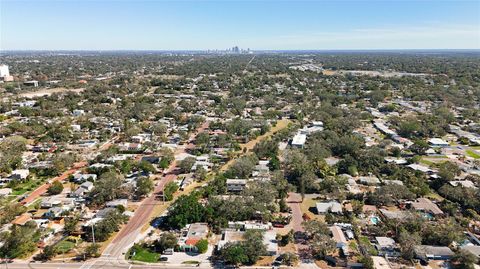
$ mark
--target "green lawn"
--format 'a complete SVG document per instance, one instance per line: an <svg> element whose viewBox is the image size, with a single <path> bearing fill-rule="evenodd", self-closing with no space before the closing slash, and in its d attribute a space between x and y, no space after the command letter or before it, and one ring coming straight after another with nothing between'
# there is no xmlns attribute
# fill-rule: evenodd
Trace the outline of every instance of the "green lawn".
<svg viewBox="0 0 480 269"><path fill-rule="evenodd" d="M75 243L65 240L61 240L63 241L58 242L55 246L58 253L66 253L68 252L75 247Z"/></svg>
<svg viewBox="0 0 480 269"><path fill-rule="evenodd" d="M420 163L425 165L430 166L434 165L435 163L428 160L422 158L421 160L420 158Z"/></svg>
<svg viewBox="0 0 480 269"><path fill-rule="evenodd" d="M21 195L29 191L32 191L42 184L42 181L40 180L29 180L29 181L22 183L18 184L18 185L13 187L12 195Z"/></svg>
<svg viewBox="0 0 480 269"><path fill-rule="evenodd" d="M31 204L27 207L27 210L31 210L39 208L40 203L41 205L42 199L43 198L37 198L39 199L35 200L35 202Z"/></svg>
<svg viewBox="0 0 480 269"><path fill-rule="evenodd" d="M370 255L378 255L378 253L374 246L371 244L368 238L364 236L360 236L358 239L360 245L361 245L366 248L366 249Z"/></svg>
<svg viewBox="0 0 480 269"><path fill-rule="evenodd" d="M185 261L181 263L183 264L198 264L201 262L197 261L189 260L190 261Z"/></svg>
<svg viewBox="0 0 480 269"><path fill-rule="evenodd" d="M472 150L466 150L466 155L467 155L471 157L476 159L480 159L480 155L475 152Z"/></svg>
<svg viewBox="0 0 480 269"><path fill-rule="evenodd" d="M146 248L139 246L135 246L129 251L132 255L130 259L133 260L137 261L153 263L158 262L159 259L161 255L159 253L153 252Z"/></svg>

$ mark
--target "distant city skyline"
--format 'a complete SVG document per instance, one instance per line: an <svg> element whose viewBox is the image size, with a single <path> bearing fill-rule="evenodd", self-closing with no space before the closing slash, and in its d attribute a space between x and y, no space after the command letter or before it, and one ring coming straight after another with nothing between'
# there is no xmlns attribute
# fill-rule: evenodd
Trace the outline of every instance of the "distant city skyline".
<svg viewBox="0 0 480 269"><path fill-rule="evenodd" d="M0 50L223 50L237 46L241 49L262 50L383 50L406 49L480 49L480 1L397 1L393 0L351 1L257 1L253 0L241 1L161 1L139 1L117 0L93 1L0 0Z"/></svg>

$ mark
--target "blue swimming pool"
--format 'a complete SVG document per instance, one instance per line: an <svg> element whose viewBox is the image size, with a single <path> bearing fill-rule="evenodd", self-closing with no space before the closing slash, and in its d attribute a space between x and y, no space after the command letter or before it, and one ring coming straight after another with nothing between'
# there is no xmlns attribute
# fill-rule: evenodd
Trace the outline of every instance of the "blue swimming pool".
<svg viewBox="0 0 480 269"><path fill-rule="evenodd" d="M423 217L428 220L433 220L434 218L434 217L431 213L425 212L424 214L423 212Z"/></svg>
<svg viewBox="0 0 480 269"><path fill-rule="evenodd" d="M377 224L381 221L380 220L378 217L375 216L370 218L371 223L376 225Z"/></svg>

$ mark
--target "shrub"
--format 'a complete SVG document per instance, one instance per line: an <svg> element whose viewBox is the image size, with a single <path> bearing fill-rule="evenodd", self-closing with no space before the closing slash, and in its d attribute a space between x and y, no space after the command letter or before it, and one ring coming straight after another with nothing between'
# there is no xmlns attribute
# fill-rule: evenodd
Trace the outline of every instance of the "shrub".
<svg viewBox="0 0 480 269"><path fill-rule="evenodd" d="M197 249L199 253L206 253L208 249L208 240L204 239L202 239L198 241L195 245L195 246Z"/></svg>

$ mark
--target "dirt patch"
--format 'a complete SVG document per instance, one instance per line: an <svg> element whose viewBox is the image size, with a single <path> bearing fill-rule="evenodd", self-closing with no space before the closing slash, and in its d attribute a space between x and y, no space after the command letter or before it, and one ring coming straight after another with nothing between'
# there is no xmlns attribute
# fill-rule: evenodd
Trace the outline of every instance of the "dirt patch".
<svg viewBox="0 0 480 269"><path fill-rule="evenodd" d="M302 214L306 214L311 220L315 220L324 221L324 217L320 215L315 214L310 210L311 208L316 206L317 201L311 198L305 198L301 204L300 206L301 208Z"/></svg>
<svg viewBox="0 0 480 269"><path fill-rule="evenodd" d="M262 256L255 264L255 266L271 266L271 265L275 259L275 257L273 256Z"/></svg>
<svg viewBox="0 0 480 269"><path fill-rule="evenodd" d="M46 95L49 96L55 93L60 93L69 92L80 93L84 91L86 89L82 88L73 89L61 88L53 88L49 89L40 89L36 91L27 92L25 93L19 94L20 97L31 98L41 97Z"/></svg>
<svg viewBox="0 0 480 269"><path fill-rule="evenodd" d="M330 268L326 262L324 261L319 260L315 260L315 263L319 268L324 269L328 269Z"/></svg>
<svg viewBox="0 0 480 269"><path fill-rule="evenodd" d="M296 253L296 249L295 244L291 243L290 243L285 246L283 246L279 247L279 251L282 253L288 253L286 252Z"/></svg>

